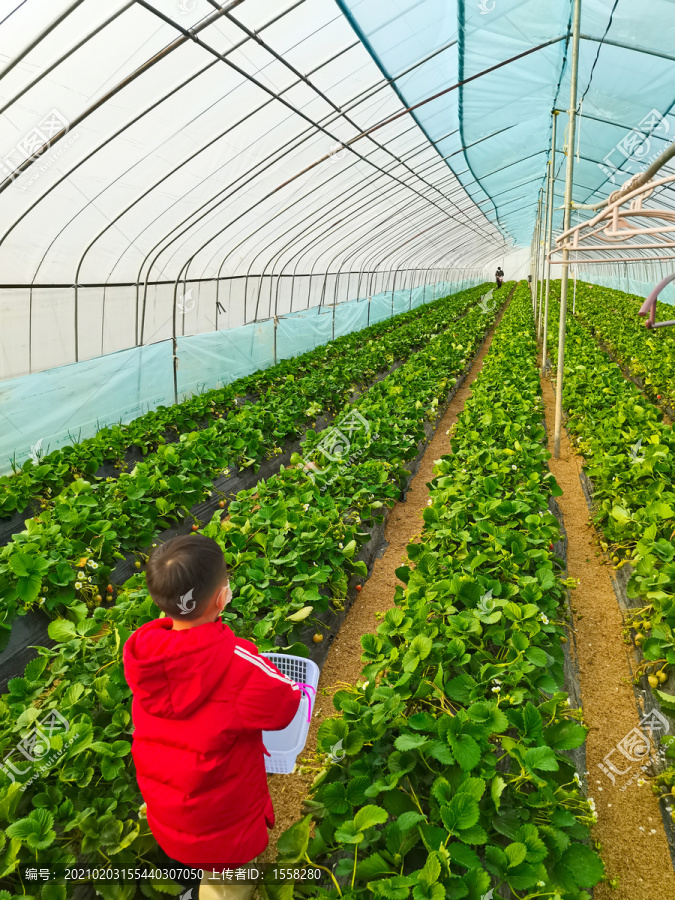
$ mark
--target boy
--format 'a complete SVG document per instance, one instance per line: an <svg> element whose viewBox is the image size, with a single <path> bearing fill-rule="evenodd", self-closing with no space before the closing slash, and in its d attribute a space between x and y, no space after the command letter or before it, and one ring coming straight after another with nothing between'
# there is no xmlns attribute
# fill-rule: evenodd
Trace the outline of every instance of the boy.
<svg viewBox="0 0 675 900"><path fill-rule="evenodd" d="M239 638L219 618L232 596L225 561L220 545L204 535L188 535L172 539L151 552L145 576L152 599L167 616L145 624L130 636L124 647L125 676L133 693L132 712L134 730L132 751L139 787L147 806L147 821L159 844L172 859L195 868L228 868L246 866L268 846L267 828L274 826L274 813L266 779L262 730L282 730L294 719L302 695L299 687L259 654L254 644Z"/></svg>

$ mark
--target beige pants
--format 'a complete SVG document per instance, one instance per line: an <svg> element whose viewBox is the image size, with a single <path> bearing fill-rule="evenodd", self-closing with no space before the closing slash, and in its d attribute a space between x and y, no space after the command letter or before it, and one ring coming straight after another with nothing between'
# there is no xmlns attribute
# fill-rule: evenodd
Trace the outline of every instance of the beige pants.
<svg viewBox="0 0 675 900"><path fill-rule="evenodd" d="M213 880L210 875L205 872L199 888L199 900L252 900L257 886L254 884L238 884L222 880L217 877ZM257 862L257 858L250 861L249 865L253 865Z"/></svg>

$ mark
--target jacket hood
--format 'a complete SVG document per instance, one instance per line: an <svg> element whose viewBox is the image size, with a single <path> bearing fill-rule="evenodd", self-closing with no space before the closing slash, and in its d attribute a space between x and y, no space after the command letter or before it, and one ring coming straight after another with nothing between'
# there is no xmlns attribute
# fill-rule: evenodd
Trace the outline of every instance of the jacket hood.
<svg viewBox="0 0 675 900"><path fill-rule="evenodd" d="M186 718L207 700L224 677L233 657L235 642L233 632L221 621L205 624L184 630L173 630L171 618L160 618L145 624L131 635L125 643L123 655L126 678L135 698L150 715L173 719Z"/></svg>

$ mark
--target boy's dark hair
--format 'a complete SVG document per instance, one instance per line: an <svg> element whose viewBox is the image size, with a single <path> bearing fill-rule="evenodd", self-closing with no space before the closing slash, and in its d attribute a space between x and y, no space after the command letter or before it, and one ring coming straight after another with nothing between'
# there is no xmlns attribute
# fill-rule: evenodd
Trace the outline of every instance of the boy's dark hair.
<svg viewBox="0 0 675 900"><path fill-rule="evenodd" d="M203 535L196 534L176 537L158 546L151 552L146 569L146 582L154 603L171 618L186 621L197 619L203 614L205 605L219 587L228 581L228 573L223 551L216 541Z"/></svg>

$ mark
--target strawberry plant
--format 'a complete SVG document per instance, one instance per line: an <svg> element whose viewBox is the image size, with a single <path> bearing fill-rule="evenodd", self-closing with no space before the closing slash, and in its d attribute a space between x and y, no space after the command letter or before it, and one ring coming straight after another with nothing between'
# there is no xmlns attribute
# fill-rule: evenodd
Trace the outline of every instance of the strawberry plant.
<svg viewBox="0 0 675 900"><path fill-rule="evenodd" d="M129 580L112 608L98 607L89 619L55 619L48 628L56 648L42 648L23 676L9 681L9 693L0 701L1 749L7 761L1 777L0 814L8 839L0 848L0 886L15 894L22 889L15 875L18 865L31 863L39 845L41 866L60 865L83 858L129 866L153 859L155 845L144 818L130 755L130 692L125 682L121 660L122 648L132 630L158 616L140 572ZM343 596L349 575L365 576L365 565L354 559L359 545L369 537L360 527L394 502L407 473L406 462L417 454L425 423L438 419L438 408L496 315L474 309L450 330L442 330L426 347L359 399L356 405L373 426L367 436L354 438L355 463L311 478L296 465L238 495L223 521L219 510L203 531L221 542L231 568L234 598L225 618L240 633L254 636L261 649L281 643L301 652L297 640L319 610L327 608L329 595ZM44 739L44 753L29 761L14 748L35 734L35 725L56 711L69 727ZM318 436L309 432L302 452L310 457ZM117 899L116 887L98 886L106 900ZM155 898L157 889L143 885L143 896ZM41 900L53 900L47 888L40 888ZM348 408L337 418L337 426L349 412Z"/></svg>
<svg viewBox="0 0 675 900"><path fill-rule="evenodd" d="M630 295L623 292L578 281L576 299L577 317L593 335L601 340L616 359L644 384L644 391L652 400L661 399L675 406L675 388L672 377L675 366L675 335L672 328L646 330L644 319L637 315L645 298ZM662 303L657 303L657 319L672 319L672 307Z"/></svg>
<svg viewBox="0 0 675 900"><path fill-rule="evenodd" d="M627 586L628 597L637 603L627 623L627 635L631 627L645 660L639 671L652 675L660 685L675 660L675 545L673 541L675 526L675 439L671 427L664 423L660 412L602 351L585 328L570 316L566 340L564 405L568 414L567 429L585 461L584 470L592 485L595 523L604 538L602 546L618 569L629 563L634 568ZM675 714L675 699L650 682L666 711ZM559 311L555 301L551 307L553 322Z"/></svg>
<svg viewBox="0 0 675 900"><path fill-rule="evenodd" d="M415 310L330 342L326 345L220 388L205 392L171 407L161 406L126 425L116 425L103 428L93 437L27 461L19 468L13 462L13 475L0 477L0 517L24 508L31 499L38 499L43 506L72 481L78 478L92 478L106 460L124 468L124 454L132 448L148 457L171 437L213 424L223 414L227 417L246 395L270 396L293 386L290 395L311 407L310 398L327 398L353 381L366 380L391 364L395 356L405 355L425 331L436 332L485 292L487 285L482 285L434 302L420 310ZM318 403L310 415L315 417L323 410L323 403Z"/></svg>
<svg viewBox="0 0 675 900"><path fill-rule="evenodd" d="M365 685L338 692L333 699L340 716L325 721L319 729L319 748L328 754L339 744L345 760L327 765L315 779L309 814L279 838L280 863L322 865L334 879L331 890L312 888L312 896L355 898L482 898L491 887L515 897L587 900L590 890L603 876L603 865L587 843L594 812L579 789L579 777L565 751L582 745L586 731L563 691L562 614L566 594L559 563L548 547L560 536L557 520L548 510L548 497L561 493L546 465L543 418L528 289L523 284L501 323L483 368L453 434L451 455L438 462L421 542L408 545L409 564L396 571L406 588L397 587L395 608L388 611L376 634L363 636Z"/></svg>
<svg viewBox="0 0 675 900"><path fill-rule="evenodd" d="M50 614L65 607L92 609L121 553L148 546L158 532L183 519L192 507L211 493L213 478L232 465L250 466L280 451L279 444L302 433L314 421L308 414L308 396L319 397L323 411L339 409L348 399L359 379L370 379L390 363L390 348L395 347L400 359L408 357L431 336L443 333L466 303L475 302L478 293L474 290L438 303L400 329L391 329L378 344L369 342L347 362L339 358L328 370L312 371L302 380L303 388L288 374L280 387L269 391L256 404L248 403L204 430L183 433L177 443L162 443L129 473L123 471L118 478L95 481L78 478L67 485L37 516L27 521L25 530L0 551L0 645L7 642L12 619L17 613L38 603ZM86 584L78 580L76 560L84 554L93 557L98 577L89 576ZM26 553L41 555L40 568L27 571L23 558Z"/></svg>

